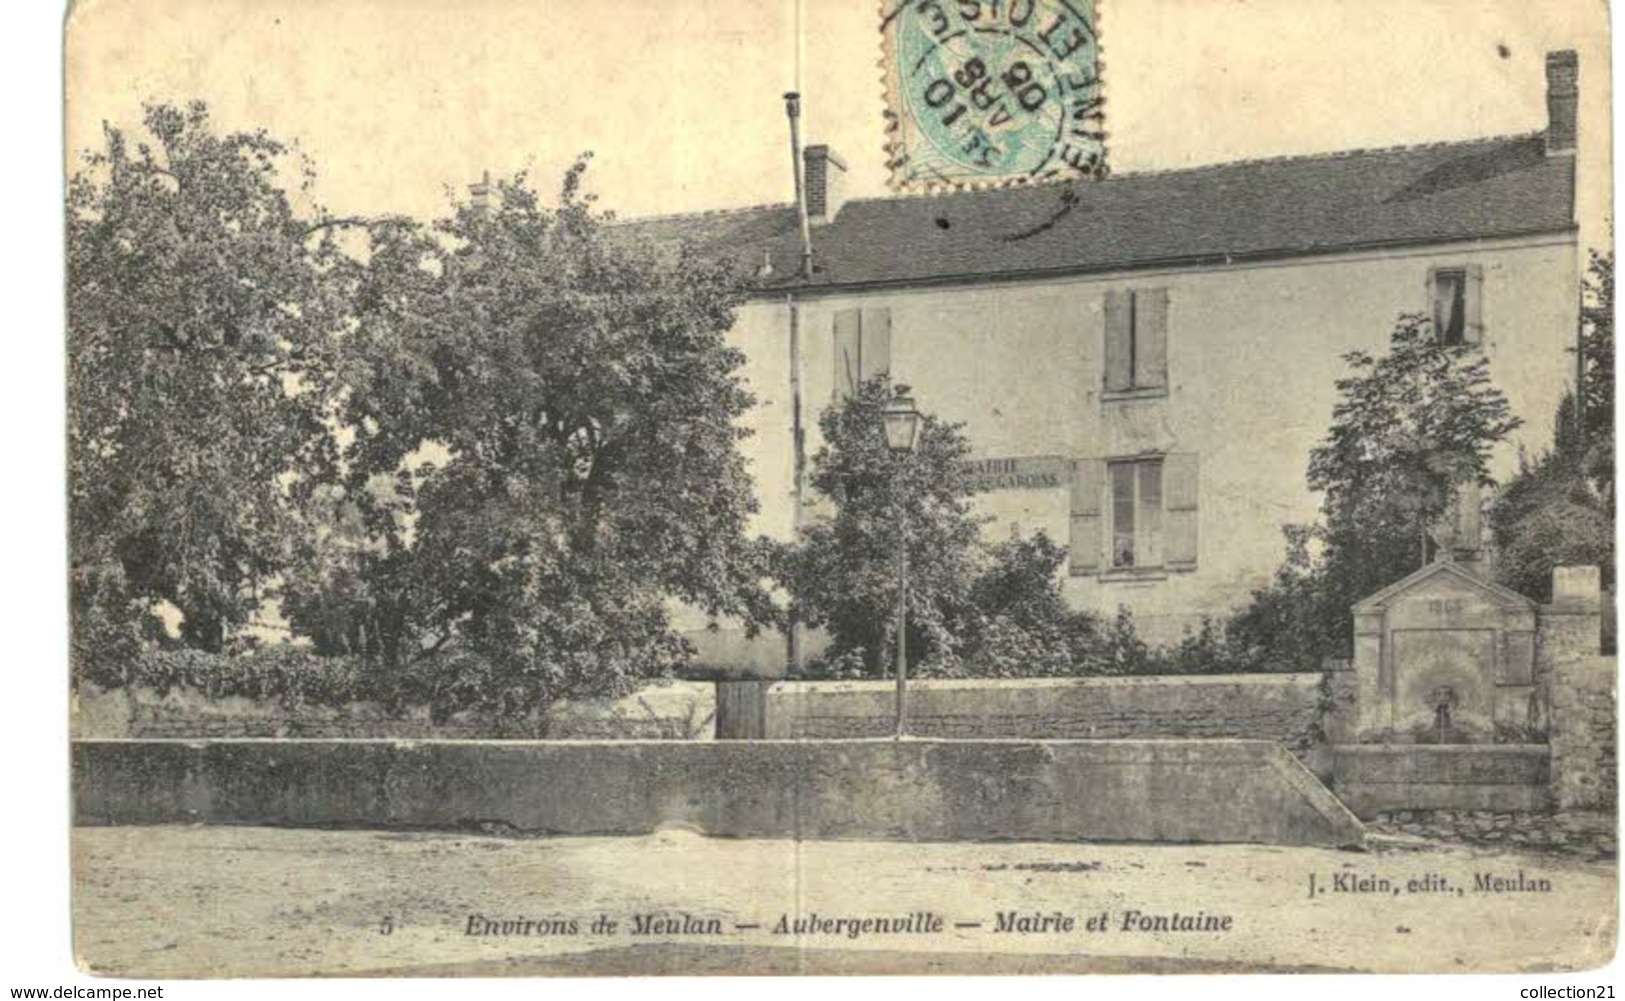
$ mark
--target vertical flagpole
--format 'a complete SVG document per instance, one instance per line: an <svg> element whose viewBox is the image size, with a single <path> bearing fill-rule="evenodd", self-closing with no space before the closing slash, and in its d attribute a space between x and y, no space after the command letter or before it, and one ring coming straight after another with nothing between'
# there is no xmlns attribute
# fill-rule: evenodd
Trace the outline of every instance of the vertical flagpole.
<svg viewBox="0 0 1625 1001"><path fill-rule="evenodd" d="M799 128L803 41L803 0L794 0L792 71L792 90L785 94L786 112L789 123L796 207L801 240L800 278L804 281L811 277L810 221L808 216ZM792 489L792 527L798 539L803 525L805 466L805 445L802 415L802 373L800 315L799 305L792 290L785 295L789 321L789 352L790 358L793 484ZM788 666L792 674L799 674L803 659L801 625L793 616L788 625Z"/></svg>
<svg viewBox="0 0 1625 1001"><path fill-rule="evenodd" d="M794 73L793 86L796 91L801 91L804 83L802 76L805 31L804 16L804 8L805 0L795 0L794 9Z"/></svg>

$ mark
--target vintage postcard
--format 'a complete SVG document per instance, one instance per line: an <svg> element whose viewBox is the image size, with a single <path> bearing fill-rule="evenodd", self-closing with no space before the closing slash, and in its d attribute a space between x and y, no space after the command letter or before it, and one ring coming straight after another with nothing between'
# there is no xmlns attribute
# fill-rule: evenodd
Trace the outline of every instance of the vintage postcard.
<svg viewBox="0 0 1625 1001"><path fill-rule="evenodd" d="M81 970L117 977L1576 971L1610 963L1617 939L1617 708L1610 43L1600 1L1228 0L80 0L66 14L66 201L74 956Z"/></svg>

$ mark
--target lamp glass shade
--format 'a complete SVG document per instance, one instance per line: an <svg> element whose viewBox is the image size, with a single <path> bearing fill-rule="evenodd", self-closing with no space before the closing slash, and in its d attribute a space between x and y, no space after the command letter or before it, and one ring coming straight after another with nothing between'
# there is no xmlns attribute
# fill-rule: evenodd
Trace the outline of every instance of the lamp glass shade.
<svg viewBox="0 0 1625 1001"><path fill-rule="evenodd" d="M882 411L883 430L888 450L902 453L911 452L915 447L922 415L916 408L907 387L898 387L896 394Z"/></svg>

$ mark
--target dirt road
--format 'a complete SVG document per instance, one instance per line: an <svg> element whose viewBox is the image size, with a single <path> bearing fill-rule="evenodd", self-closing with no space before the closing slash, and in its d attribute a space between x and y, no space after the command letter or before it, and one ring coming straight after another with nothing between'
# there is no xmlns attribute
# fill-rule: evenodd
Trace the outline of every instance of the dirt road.
<svg viewBox="0 0 1625 1001"><path fill-rule="evenodd" d="M516 838L438 833L182 827L78 828L74 842L75 942L81 965L95 972L148 977L414 974L923 972L1206 971L1270 968L1449 972L1588 968L1605 963L1615 948L1614 864L1391 842L1372 852L1255 846L806 842L709 839L678 830L642 838Z"/></svg>

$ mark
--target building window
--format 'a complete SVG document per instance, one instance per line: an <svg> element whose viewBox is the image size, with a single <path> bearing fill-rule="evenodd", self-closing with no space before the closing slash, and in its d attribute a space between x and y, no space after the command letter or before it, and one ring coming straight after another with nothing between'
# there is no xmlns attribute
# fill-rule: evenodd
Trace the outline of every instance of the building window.
<svg viewBox="0 0 1625 1001"><path fill-rule="evenodd" d="M1167 384L1167 289L1146 289L1108 292L1106 298L1105 363L1105 389L1109 392L1165 391Z"/></svg>
<svg viewBox="0 0 1625 1001"><path fill-rule="evenodd" d="M1482 271L1476 266L1434 268L1429 275L1431 315L1437 340L1446 346L1475 345L1481 343L1482 331L1481 307L1482 289Z"/></svg>
<svg viewBox="0 0 1625 1001"><path fill-rule="evenodd" d="M1163 461L1158 458L1108 463L1111 498L1111 568L1160 567L1163 561Z"/></svg>
<svg viewBox="0 0 1625 1001"><path fill-rule="evenodd" d="M1434 315L1435 331L1440 342L1447 345L1459 345L1464 343L1465 331L1466 277L1465 271L1456 269L1436 271L1434 277Z"/></svg>
<svg viewBox="0 0 1625 1001"><path fill-rule="evenodd" d="M1074 461L1074 480L1071 501L1069 548L1069 571L1073 576L1099 574L1108 579L1115 574L1137 578L1167 571L1195 571L1198 558L1198 456L1194 453L1167 453L1159 455L1117 459L1080 458Z"/></svg>

